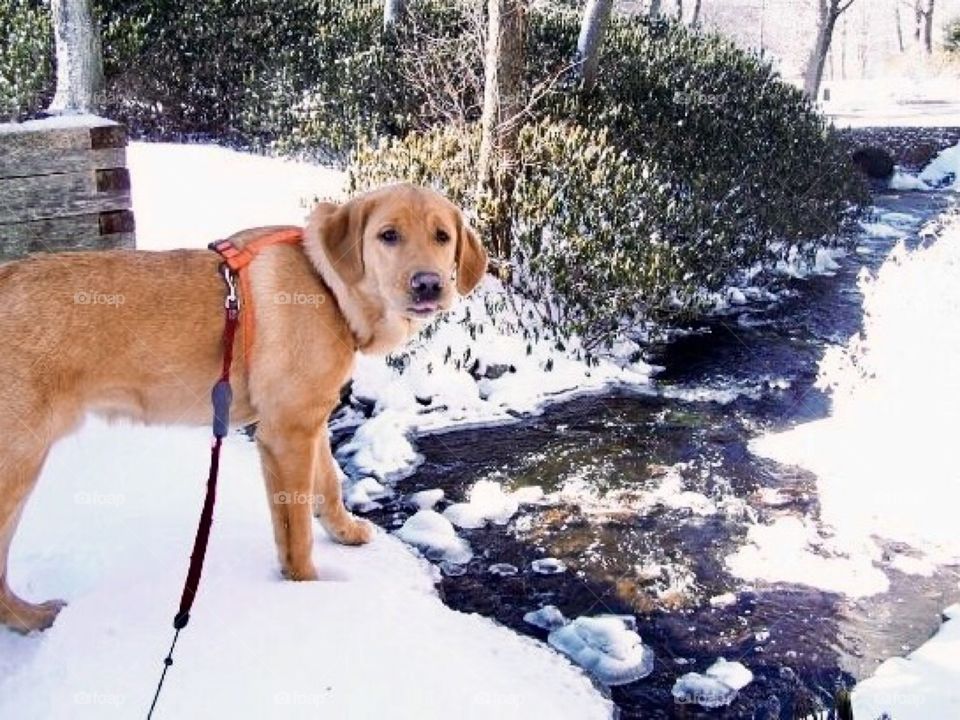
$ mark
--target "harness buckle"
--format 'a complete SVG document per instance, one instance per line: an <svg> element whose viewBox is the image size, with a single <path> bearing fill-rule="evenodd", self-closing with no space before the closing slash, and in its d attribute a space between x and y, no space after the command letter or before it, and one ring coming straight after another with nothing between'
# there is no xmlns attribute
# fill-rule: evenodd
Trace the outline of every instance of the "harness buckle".
<svg viewBox="0 0 960 720"><path fill-rule="evenodd" d="M225 262L222 267L223 276L228 288L228 293L225 300L225 308L229 310L237 310L238 306L238 297L234 272L230 268Z"/></svg>

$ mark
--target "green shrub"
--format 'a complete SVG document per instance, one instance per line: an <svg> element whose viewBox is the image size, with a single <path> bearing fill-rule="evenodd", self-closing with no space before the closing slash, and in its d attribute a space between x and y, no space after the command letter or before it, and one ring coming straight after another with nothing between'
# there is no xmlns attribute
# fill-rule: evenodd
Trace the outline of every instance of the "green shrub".
<svg viewBox="0 0 960 720"><path fill-rule="evenodd" d="M0 37L3 41L0 45L0 121L20 120L41 110L52 96L53 87L52 64L52 33L48 5L40 0L5 0L0 6Z"/></svg>

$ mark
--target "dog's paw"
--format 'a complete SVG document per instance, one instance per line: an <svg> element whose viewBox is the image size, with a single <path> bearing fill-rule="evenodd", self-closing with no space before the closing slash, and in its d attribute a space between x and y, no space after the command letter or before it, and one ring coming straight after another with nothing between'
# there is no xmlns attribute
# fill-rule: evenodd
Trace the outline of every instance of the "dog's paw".
<svg viewBox="0 0 960 720"><path fill-rule="evenodd" d="M325 522L324 527L334 540L341 544L348 545L361 545L370 542L376 533L374 527L370 522L347 514L344 518L334 522Z"/></svg>
<svg viewBox="0 0 960 720"><path fill-rule="evenodd" d="M296 566L288 565L283 568L282 573L285 579L293 581L302 582L315 581L319 579L318 573L315 567L311 564L300 566Z"/></svg>
<svg viewBox="0 0 960 720"><path fill-rule="evenodd" d="M67 603L61 600L53 600L38 604L32 604L16 599L18 601L4 604L0 601L4 611L0 613L0 623L19 633L26 634L30 632L46 630L52 626L59 613Z"/></svg>

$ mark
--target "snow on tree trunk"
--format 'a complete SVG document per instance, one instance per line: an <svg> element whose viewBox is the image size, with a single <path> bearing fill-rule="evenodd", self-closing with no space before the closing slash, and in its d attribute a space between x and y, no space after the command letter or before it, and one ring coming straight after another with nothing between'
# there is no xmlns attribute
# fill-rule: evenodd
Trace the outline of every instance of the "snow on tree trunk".
<svg viewBox="0 0 960 720"><path fill-rule="evenodd" d="M509 205L514 185L515 159L522 112L525 106L522 91L527 19L527 0L488 0L488 33L486 43L484 101L481 119L481 140L478 173L478 203L489 204L491 242L494 252L501 258L509 260L511 231Z"/></svg>
<svg viewBox="0 0 960 720"><path fill-rule="evenodd" d="M406 11L406 0L384 0L384 10L383 23L384 29L394 27Z"/></svg>
<svg viewBox="0 0 960 720"><path fill-rule="evenodd" d="M100 37L94 18L91 0L52 0L51 4L56 46L56 92L47 112L51 114L66 114L90 112L96 109L99 94L103 86L103 74Z"/></svg>
<svg viewBox="0 0 960 720"><path fill-rule="evenodd" d="M583 16L577 50L577 59L580 64L580 72L583 90L587 93L591 91L595 85L601 44L606 25L608 21L613 4L612 0L589 0Z"/></svg>

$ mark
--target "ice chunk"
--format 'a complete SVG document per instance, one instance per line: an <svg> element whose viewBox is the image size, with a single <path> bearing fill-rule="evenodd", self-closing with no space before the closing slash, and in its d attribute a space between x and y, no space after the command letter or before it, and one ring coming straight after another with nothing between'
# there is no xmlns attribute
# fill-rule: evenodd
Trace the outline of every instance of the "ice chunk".
<svg viewBox="0 0 960 720"><path fill-rule="evenodd" d="M411 503L420 509L433 509L436 504L444 498L444 491L439 488L434 489L425 490L414 493L408 498Z"/></svg>
<svg viewBox="0 0 960 720"><path fill-rule="evenodd" d="M535 560L530 564L535 573L546 575L558 574L566 571L566 565L559 559L550 557Z"/></svg>
<svg viewBox="0 0 960 720"><path fill-rule="evenodd" d="M687 704L695 703L708 708L714 708L728 705L736 696L737 692L753 680L753 673L739 662L719 658L702 674L694 672L688 673L679 678L673 686L672 693L677 702Z"/></svg>
<svg viewBox="0 0 960 720"><path fill-rule="evenodd" d="M496 563L488 567L488 573L502 577L514 576L519 572L518 568L514 565L507 563Z"/></svg>
<svg viewBox="0 0 960 720"><path fill-rule="evenodd" d="M506 524L519 509L519 500L511 494L506 493L498 483L488 480L482 480L477 482L469 492L467 502L453 504L444 511L444 516L458 527L470 529L484 527L489 521L499 525Z"/></svg>
<svg viewBox="0 0 960 720"><path fill-rule="evenodd" d="M736 697L737 691L718 679L695 672L683 674L675 683L672 689L672 695L677 703L686 704L698 704L707 708L715 708L727 705Z"/></svg>
<svg viewBox="0 0 960 720"><path fill-rule="evenodd" d="M721 657L716 660L706 671L706 675L722 682L735 690L739 690L749 684L753 679L753 675L751 671L745 667L742 663L734 661L729 661Z"/></svg>
<svg viewBox="0 0 960 720"><path fill-rule="evenodd" d="M472 551L468 543L457 535L451 523L442 515L432 510L420 510L406 520L401 528L396 531L396 535L402 540L419 548L429 557L442 560L449 564L460 565L467 563L472 557Z"/></svg>
<svg viewBox="0 0 960 720"><path fill-rule="evenodd" d="M559 609L553 605L546 605L535 611L528 612L523 616L523 620L527 623L534 626L551 632L567 624L567 620Z"/></svg>
<svg viewBox="0 0 960 720"><path fill-rule="evenodd" d="M548 638L549 644L567 656L575 663L586 670L600 682L610 686L631 683L649 675L653 669L654 655L651 649L643 645L638 634L628 628L621 618L613 616L599 617L581 617L551 632Z"/></svg>
<svg viewBox="0 0 960 720"><path fill-rule="evenodd" d="M735 604L737 600L737 596L731 592L727 592L711 597L709 601L710 606L716 608L725 608Z"/></svg>

